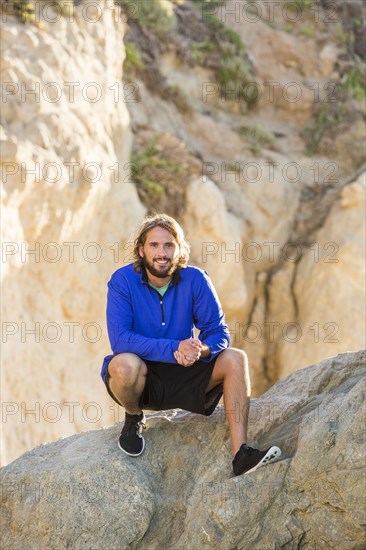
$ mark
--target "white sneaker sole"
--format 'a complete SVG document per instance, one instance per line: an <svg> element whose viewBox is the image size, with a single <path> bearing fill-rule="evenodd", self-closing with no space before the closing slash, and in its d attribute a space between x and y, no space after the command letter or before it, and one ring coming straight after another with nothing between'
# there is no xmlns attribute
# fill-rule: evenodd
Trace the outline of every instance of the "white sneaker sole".
<svg viewBox="0 0 366 550"><path fill-rule="evenodd" d="M124 449L123 449L118 440L118 446L120 450L129 456L133 457L137 457L141 455L144 451L145 447L145 440L143 436L140 436L142 440L143 446L142 445L142 450L137 454L133 454L128 452Z"/></svg>
<svg viewBox="0 0 366 550"><path fill-rule="evenodd" d="M248 474L248 473L252 472L261 467L267 465L276 461L281 457L281 450L276 446L272 446L258 464L249 470L244 473L244 475Z"/></svg>

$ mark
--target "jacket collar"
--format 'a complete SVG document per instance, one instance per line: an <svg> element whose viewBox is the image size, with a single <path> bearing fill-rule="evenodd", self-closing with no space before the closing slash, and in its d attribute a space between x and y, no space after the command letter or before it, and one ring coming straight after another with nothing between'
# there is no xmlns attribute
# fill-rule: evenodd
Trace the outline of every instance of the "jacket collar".
<svg viewBox="0 0 366 550"><path fill-rule="evenodd" d="M171 280L171 284L172 286L178 283L181 279L181 277L180 272L181 268L177 268L174 272ZM148 284L148 279L145 267L144 265L141 265L141 273L142 283Z"/></svg>

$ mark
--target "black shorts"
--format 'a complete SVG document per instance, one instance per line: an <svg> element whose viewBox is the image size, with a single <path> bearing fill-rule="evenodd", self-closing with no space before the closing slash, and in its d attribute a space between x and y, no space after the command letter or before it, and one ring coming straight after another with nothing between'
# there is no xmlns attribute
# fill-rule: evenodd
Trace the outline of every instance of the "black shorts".
<svg viewBox="0 0 366 550"><path fill-rule="evenodd" d="M206 392L218 354L209 362L198 361L188 368L178 364L164 363L144 360L147 367L146 383L139 402L141 409L158 411L178 408L195 413L208 416L212 414L223 394L223 385L219 384L208 392ZM107 366L104 380L108 393L116 403L121 404L112 393L109 384L110 377Z"/></svg>

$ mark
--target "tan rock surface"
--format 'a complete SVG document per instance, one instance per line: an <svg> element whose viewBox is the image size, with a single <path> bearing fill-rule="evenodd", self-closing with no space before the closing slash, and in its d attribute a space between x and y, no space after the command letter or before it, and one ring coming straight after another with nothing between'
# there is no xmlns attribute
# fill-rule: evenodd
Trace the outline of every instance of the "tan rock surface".
<svg viewBox="0 0 366 550"><path fill-rule="evenodd" d="M172 100L152 91L140 78L133 78L134 88L123 97L122 69L125 25L111 1L101 2L103 16L95 23L85 21L83 7L89 2L88 17L98 16L99 8L92 0L86 0L74 9L74 22L63 16L57 23L24 24L11 17L2 20L2 81L17 85L2 104L1 142L3 159L9 171L4 180L2 219L2 240L9 244L2 270L4 293L2 314L5 333L3 352L3 462L8 462L34 445L93 426L108 426L117 414L99 378L100 362L109 349L104 320L106 283L114 269L130 261L130 234L145 212L125 169L132 150L144 132L161 136L175 162L182 156L190 176L178 190L169 207L174 212L182 204L179 214L192 244L192 262L208 270L218 290L232 333L234 344L247 350L252 366L254 391L259 395L282 373L343 349L364 347L358 264L361 248L352 248L337 277L342 298L326 311L338 324L348 303L356 330L341 329L339 346L269 341L266 326L258 343L242 336L249 322L308 322L313 312L308 309L314 297L307 288L319 289L312 282L334 273L332 263L326 273L319 265L299 267L299 291L304 287L307 300L296 305L293 293L293 265L281 266L280 248L291 238L293 226L300 225L302 218L317 218L311 207L299 208L299 197L314 181L314 167L318 162L321 182L330 174L327 153L305 159L301 128L310 122L312 114L309 91L316 80L321 87L334 76L340 49L335 35L319 33L313 40L294 28L286 30L282 21L235 22L229 14L226 20L240 34L246 46L256 77L261 82L295 80L305 92L301 103L284 102L281 91L275 102L263 101L242 115L238 106L222 102L219 92L207 102L202 101L202 83L213 80L212 70L201 67L187 68L175 51L168 50L159 61L162 75L185 96L193 112L181 111ZM338 162L338 179L357 170L362 122L358 119L328 142L329 155ZM243 138L238 131L243 124L255 135L258 128L276 136L271 143L256 143L254 137ZM290 162L296 162L303 174L297 183L285 180L283 169ZM245 258L246 245L257 242L262 257L253 263ZM218 173L204 178L204 162L214 163ZM41 176L22 173L21 163L30 170L39 162ZM40 85L39 101L21 93ZM203 259L202 246L213 242L215 253ZM92 96L97 89L103 94L97 102L87 101L81 91ZM266 163L279 163L272 182ZM240 177L227 173L237 162L240 166ZM276 243L274 258L268 257L268 242ZM94 182L95 163L102 168L102 176ZM262 169L262 177L252 180L256 165ZM348 223L347 215L340 216L334 209L338 223ZM159 50L157 37L145 49ZM52 92L62 91L61 101L52 101ZM348 208L348 212L361 217L361 208ZM320 301L314 310L323 324ZM24 253L39 245L37 257ZM325 290L322 299L329 304L333 297ZM355 234L360 235L361 222L354 221ZM75 101L69 98L75 81ZM60 166L61 176L52 180ZM255 164L245 173L245 164ZM53 162L44 175L42 168ZM339 235L331 223L335 238ZM228 12L234 2L227 2ZM141 41L147 37L139 31ZM174 183L169 189L174 196Z"/></svg>
<svg viewBox="0 0 366 550"><path fill-rule="evenodd" d="M210 180L203 182L201 178L193 181L188 187L186 197L186 213L184 224L187 229L187 235L193 250L192 262L200 266L211 274L216 289L222 301L225 305L225 312L229 319L239 320L245 317L245 312L249 311L250 304L247 289L254 284L250 279L246 278L240 256L240 250L244 225L240 220L227 211L225 203L225 198L219 187Z"/></svg>
<svg viewBox="0 0 366 550"><path fill-rule="evenodd" d="M103 426L114 420L114 411L99 376L102 358L110 349L104 321L106 284L111 274L129 256L130 248L124 248L134 226L143 216L145 210L138 199L135 187L130 183L124 168L129 159L131 137L128 112L122 94L116 103L109 87L119 83L121 92L124 48L121 21L116 22L111 2L101 2L102 20L97 24L89 23L79 15L73 22L63 17L57 24L45 23L43 30L34 25L24 26L13 18L6 23L2 64L3 78L19 87L19 93L9 95L2 105L3 127L1 140L4 145L3 168L10 174L4 178L2 234L6 254L3 258L2 283L5 290L2 303L3 339L2 362L3 374L3 433L2 460L6 463L34 445L96 425ZM59 102L50 102L47 98L47 85L51 81L63 94ZM80 90L89 90L91 98L95 85L102 92L99 102L87 102ZM41 90L37 97L27 96L21 101L21 89L33 90L38 85ZM64 82L77 82L74 101ZM23 173L34 168L39 165L39 174ZM67 170L69 162L74 163L74 175ZM37 59L31 46L37 45ZM26 250L36 250L35 254L25 254ZM49 172L44 167L53 162Z"/></svg>
<svg viewBox="0 0 366 550"><path fill-rule="evenodd" d="M252 402L249 436L251 445L263 447L276 443L282 448L283 456L280 461L244 476L232 477L227 426L221 408L208 418L174 411L150 416L146 432L147 448L143 456L134 460L121 453L116 444L121 426L79 434L28 452L2 470L2 503L3 545L11 549L42 548L104 548L110 550L117 548L150 549L173 548L177 550L252 548L256 550L275 548L281 550L319 547L340 550L360 550L364 547L365 413L365 351L341 354L296 372L279 382L260 398Z"/></svg>
<svg viewBox="0 0 366 550"><path fill-rule="evenodd" d="M281 300L281 295L274 286L271 296L268 320L277 321L283 327L291 321L294 327L288 326L288 330L277 339L278 351L277 363L279 367L278 374L280 378L290 372L328 356L338 353L342 350L353 351L366 346L366 327L364 310L366 291L365 252L364 244L366 231L365 212L365 174L343 189L339 198L333 206L324 224L316 234L316 246L310 248L298 264L293 285L293 296L297 311L291 320L288 309Z"/></svg>

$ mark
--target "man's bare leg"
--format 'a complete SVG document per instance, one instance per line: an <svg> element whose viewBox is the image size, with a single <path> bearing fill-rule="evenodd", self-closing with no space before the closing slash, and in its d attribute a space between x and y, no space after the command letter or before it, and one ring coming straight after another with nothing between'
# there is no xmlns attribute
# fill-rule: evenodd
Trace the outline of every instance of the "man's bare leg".
<svg viewBox="0 0 366 550"><path fill-rule="evenodd" d="M137 414L141 413L141 409L139 405L139 400L145 385L147 370L146 364L136 355L132 353L122 353L115 356L109 364L108 371L110 375L109 386L113 394L124 407L129 414Z"/></svg>
<svg viewBox="0 0 366 550"><path fill-rule="evenodd" d="M234 457L241 445L247 442L248 421L250 402L250 382L248 364L246 353L240 349L230 348L220 353L216 361L208 388L208 391L218 384L223 383L224 391L224 408L230 432L232 454Z"/></svg>

